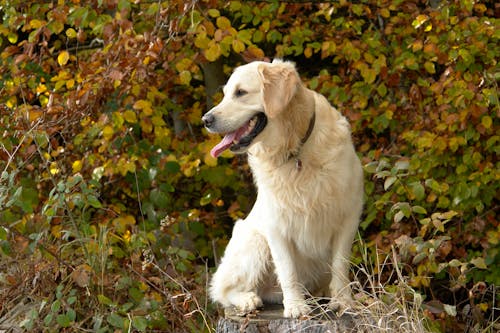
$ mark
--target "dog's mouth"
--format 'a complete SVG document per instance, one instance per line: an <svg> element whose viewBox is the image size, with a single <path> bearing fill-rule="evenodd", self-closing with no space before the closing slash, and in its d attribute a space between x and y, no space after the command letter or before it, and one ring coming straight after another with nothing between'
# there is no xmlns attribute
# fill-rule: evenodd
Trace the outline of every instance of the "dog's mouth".
<svg viewBox="0 0 500 333"><path fill-rule="evenodd" d="M221 141L211 150L211 154L215 159L224 151L229 148L233 152L237 153L241 152L250 145L257 135L261 133L267 124L267 116L262 112L260 112L255 115L248 121L242 126L236 130L232 132L227 133Z"/></svg>

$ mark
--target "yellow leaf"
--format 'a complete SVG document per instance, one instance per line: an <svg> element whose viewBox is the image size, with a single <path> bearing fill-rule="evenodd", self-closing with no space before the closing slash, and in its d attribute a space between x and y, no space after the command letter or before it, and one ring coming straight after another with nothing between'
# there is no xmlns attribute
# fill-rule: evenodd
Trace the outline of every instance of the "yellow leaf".
<svg viewBox="0 0 500 333"><path fill-rule="evenodd" d="M218 160L216 158L212 157L210 153L208 151L204 156L204 163L207 165L211 167L213 167L217 166Z"/></svg>
<svg viewBox="0 0 500 333"><path fill-rule="evenodd" d="M55 175L59 173L60 171L60 169L58 167L56 162L52 162L50 165L49 170L52 175Z"/></svg>
<svg viewBox="0 0 500 333"><path fill-rule="evenodd" d="M13 44L15 44L16 43L18 39L18 35L17 34L13 32L9 32L7 36L8 41Z"/></svg>
<svg viewBox="0 0 500 333"><path fill-rule="evenodd" d="M221 29L226 29L231 27L231 25L230 20L223 16L221 16L217 18L216 23L217 27L219 27Z"/></svg>
<svg viewBox="0 0 500 333"><path fill-rule="evenodd" d="M480 311L485 312L487 311L489 307L488 303L481 303L479 305L478 303L478 307L482 310Z"/></svg>
<svg viewBox="0 0 500 333"><path fill-rule="evenodd" d="M47 88L45 84L40 83L37 87L36 89L36 93L39 94L41 94L47 91Z"/></svg>
<svg viewBox="0 0 500 333"><path fill-rule="evenodd" d="M62 225L55 225L51 227L51 233L53 237L57 238L61 238Z"/></svg>
<svg viewBox="0 0 500 333"><path fill-rule="evenodd" d="M183 70L188 70L191 65L193 64L193 60L189 58L184 58L175 64L175 68L180 72L185 71Z"/></svg>
<svg viewBox="0 0 500 333"><path fill-rule="evenodd" d="M153 129L153 126L151 121L149 118L145 118L140 121L141 130L146 133L151 133Z"/></svg>
<svg viewBox="0 0 500 333"><path fill-rule="evenodd" d="M312 55L312 49L311 47L307 47L304 51L304 55L306 58L310 58Z"/></svg>
<svg viewBox="0 0 500 333"><path fill-rule="evenodd" d="M83 164L81 160L77 160L72 163L72 169L73 173L77 173L77 172L81 171Z"/></svg>
<svg viewBox="0 0 500 333"><path fill-rule="evenodd" d="M221 54L221 49L219 44L212 40L213 41L210 41L208 49L205 50L204 54L207 60L211 62L212 62L218 59Z"/></svg>
<svg viewBox="0 0 500 333"><path fill-rule="evenodd" d="M481 124L487 129L489 129L492 125L492 118L490 116L486 115L487 116L483 116L481 120Z"/></svg>
<svg viewBox="0 0 500 333"><path fill-rule="evenodd" d="M49 99L48 100L47 96L43 95L41 95L40 94L39 99L41 106L45 107L48 103Z"/></svg>
<svg viewBox="0 0 500 333"><path fill-rule="evenodd" d="M137 122L137 117L135 112L131 110L128 110L123 113L123 118L129 123L133 124Z"/></svg>
<svg viewBox="0 0 500 333"><path fill-rule="evenodd" d="M421 40L418 40L414 41L411 45L413 53L414 52L420 51L423 47L423 41Z"/></svg>
<svg viewBox="0 0 500 333"><path fill-rule="evenodd" d="M141 110L147 107L150 107L151 103L149 101L145 100L139 100L134 103L133 108L137 110Z"/></svg>
<svg viewBox="0 0 500 333"><path fill-rule="evenodd" d="M162 117L160 116L153 116L151 120L153 125L156 127L160 127L166 125L166 124Z"/></svg>
<svg viewBox="0 0 500 333"><path fill-rule="evenodd" d="M382 8L380 11L380 15L385 18L389 18L390 17L390 13L389 9L385 8Z"/></svg>
<svg viewBox="0 0 500 333"><path fill-rule="evenodd" d="M31 122L35 121L41 117L42 117L43 113L41 110L33 109L29 111L29 118L30 122Z"/></svg>
<svg viewBox="0 0 500 333"><path fill-rule="evenodd" d="M245 46L243 42L239 40L235 39L232 42L232 46L233 50L237 53L240 53L244 51L245 50Z"/></svg>
<svg viewBox="0 0 500 333"><path fill-rule="evenodd" d="M133 108L137 110L141 110L145 113L144 114L148 115L148 116L152 114L152 106L150 101L146 100L139 100L134 103Z"/></svg>
<svg viewBox="0 0 500 333"><path fill-rule="evenodd" d="M206 33L205 32L197 35L194 41L194 45L199 48L202 49L207 49L209 45L210 41L210 39L208 38Z"/></svg>
<svg viewBox="0 0 500 333"><path fill-rule="evenodd" d="M182 70L184 71L180 72L179 77L181 84L185 85L189 85L192 78L191 74L192 73L186 70Z"/></svg>
<svg viewBox="0 0 500 333"><path fill-rule="evenodd" d="M426 61L424 64L424 67L428 73L433 74L437 73L436 72L434 63L430 61Z"/></svg>
<svg viewBox="0 0 500 333"><path fill-rule="evenodd" d="M37 29L45 25L45 23L47 22L36 19L32 19L29 24L32 29Z"/></svg>
<svg viewBox="0 0 500 333"><path fill-rule="evenodd" d="M123 240L127 243L129 243L131 239L131 234L130 230L126 230L124 234L123 235Z"/></svg>
<svg viewBox="0 0 500 333"><path fill-rule="evenodd" d="M12 96L6 103L6 106L9 108L15 108L13 107L17 105L17 100L16 96Z"/></svg>
<svg viewBox="0 0 500 333"><path fill-rule="evenodd" d="M424 23L428 21L429 17L427 15L421 14L422 15L418 15L416 19L412 22L412 26L416 29L417 29L423 25Z"/></svg>
<svg viewBox="0 0 500 333"><path fill-rule="evenodd" d="M113 137L114 131L112 127L108 125L103 128L102 133L103 137L107 140L109 140Z"/></svg>
<svg viewBox="0 0 500 333"><path fill-rule="evenodd" d="M60 52L57 58L57 61L60 66L62 66L66 65L69 59L69 53L67 51L64 51Z"/></svg>
<svg viewBox="0 0 500 333"><path fill-rule="evenodd" d="M66 30L66 36L69 38L76 38L77 36L77 32L72 28L70 28Z"/></svg>
<svg viewBox="0 0 500 333"><path fill-rule="evenodd" d="M66 86L68 89L72 89L74 87L75 81L74 79L69 79L71 80L66 81Z"/></svg>

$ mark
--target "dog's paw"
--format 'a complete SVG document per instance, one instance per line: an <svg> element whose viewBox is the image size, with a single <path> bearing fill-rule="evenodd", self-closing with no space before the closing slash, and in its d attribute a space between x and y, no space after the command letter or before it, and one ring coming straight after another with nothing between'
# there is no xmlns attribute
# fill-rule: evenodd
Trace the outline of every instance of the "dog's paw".
<svg viewBox="0 0 500 333"><path fill-rule="evenodd" d="M310 313L311 311L310 307L303 301L295 301L291 302L286 302L284 305L284 314L283 312L284 317L289 318L298 318L302 316L304 316Z"/></svg>
<svg viewBox="0 0 500 333"><path fill-rule="evenodd" d="M247 313L252 311L258 308L263 306L263 304L262 300L258 295L253 292L247 292L243 293L240 293L234 303L234 306L240 311L244 313Z"/></svg>
<svg viewBox="0 0 500 333"><path fill-rule="evenodd" d="M330 309L338 314L342 314L346 311L350 309L352 306L352 301L351 299L343 298L333 298L329 301L328 306Z"/></svg>

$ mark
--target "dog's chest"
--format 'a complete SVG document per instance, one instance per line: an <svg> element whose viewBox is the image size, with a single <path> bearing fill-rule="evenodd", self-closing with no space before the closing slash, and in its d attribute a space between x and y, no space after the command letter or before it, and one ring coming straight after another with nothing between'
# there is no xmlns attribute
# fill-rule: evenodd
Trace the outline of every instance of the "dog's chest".
<svg viewBox="0 0 500 333"><path fill-rule="evenodd" d="M293 172L287 177L280 177L272 179L265 179L269 182L261 182L258 186L262 212L266 215L263 222L269 227L279 231L283 236L294 244L297 251L305 257L326 257L330 255L334 235L340 226L338 221L341 221L332 189L333 185L323 175L300 175L295 179Z"/></svg>

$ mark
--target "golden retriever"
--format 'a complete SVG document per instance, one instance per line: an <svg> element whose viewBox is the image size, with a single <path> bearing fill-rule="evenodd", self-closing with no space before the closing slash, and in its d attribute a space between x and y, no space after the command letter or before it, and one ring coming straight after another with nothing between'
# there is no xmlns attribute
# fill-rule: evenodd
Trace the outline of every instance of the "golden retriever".
<svg viewBox="0 0 500 333"><path fill-rule="evenodd" d="M283 302L284 316L296 318L309 313L310 308L305 299L306 295L331 297L331 306L337 306L350 299L349 274L349 260L363 205L363 170L352 143L349 123L323 96L305 87L301 81L293 63L275 59L272 63L254 62L236 68L224 88L224 99L202 117L208 132L223 134L225 138L210 151L215 158L228 148L235 153L247 153L258 194L254 206L246 219L237 221L232 236L219 266L211 281L210 297L226 307L234 306L244 313L262 306L263 302Z"/></svg>

